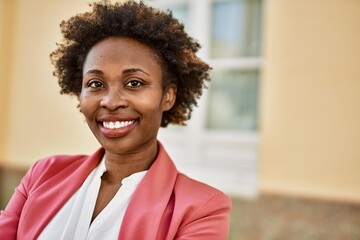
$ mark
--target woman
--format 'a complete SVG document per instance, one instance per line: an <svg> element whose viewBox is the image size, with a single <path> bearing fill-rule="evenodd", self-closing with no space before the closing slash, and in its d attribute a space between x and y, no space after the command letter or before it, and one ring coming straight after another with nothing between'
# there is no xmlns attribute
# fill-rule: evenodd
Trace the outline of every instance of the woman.
<svg viewBox="0 0 360 240"><path fill-rule="evenodd" d="M24 177L5 210L1 213L0 220L1 239L195 239L218 240L227 239L231 203L228 197L216 189L194 180L178 172L161 144L157 140L157 134L160 126L165 127L169 124L185 124L207 80L210 67L195 55L200 46L184 32L183 26L169 13L159 11L140 3L131 2L112 4L106 1L92 4L92 12L77 15L60 24L64 38L50 57L55 67L54 74L58 79L62 94L76 95L79 100L79 106L90 128L102 147L92 155L62 156L49 157L36 162Z"/></svg>

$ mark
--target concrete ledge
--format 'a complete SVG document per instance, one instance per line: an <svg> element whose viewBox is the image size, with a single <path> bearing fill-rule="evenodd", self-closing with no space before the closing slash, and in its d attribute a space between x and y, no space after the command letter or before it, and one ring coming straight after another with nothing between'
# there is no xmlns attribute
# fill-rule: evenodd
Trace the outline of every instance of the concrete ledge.
<svg viewBox="0 0 360 240"><path fill-rule="evenodd" d="M233 207L231 223L231 233L230 240L293 240L353 240L360 239L360 203L340 202L328 200L324 200L278 195L264 194L255 199L251 200L238 198L233 198Z"/></svg>
<svg viewBox="0 0 360 240"><path fill-rule="evenodd" d="M10 199L13 194L15 189L19 184L22 178L25 174L27 170L28 169L24 169L8 167L0 166L0 209L4 209L6 205Z"/></svg>

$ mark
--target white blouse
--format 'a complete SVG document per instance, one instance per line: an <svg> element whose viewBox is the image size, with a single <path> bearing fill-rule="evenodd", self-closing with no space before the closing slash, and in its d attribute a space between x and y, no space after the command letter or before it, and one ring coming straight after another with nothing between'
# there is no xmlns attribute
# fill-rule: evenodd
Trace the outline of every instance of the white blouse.
<svg viewBox="0 0 360 240"><path fill-rule="evenodd" d="M99 165L91 172L82 185L64 205L48 224L39 236L38 240L67 240L71 239L78 240L105 240L117 239L125 212L130 201L131 197L137 186L146 174L146 171L135 173L122 180L122 185L109 203L98 215L91 224L91 220L99 191L101 182L101 177L106 170L104 157Z"/></svg>

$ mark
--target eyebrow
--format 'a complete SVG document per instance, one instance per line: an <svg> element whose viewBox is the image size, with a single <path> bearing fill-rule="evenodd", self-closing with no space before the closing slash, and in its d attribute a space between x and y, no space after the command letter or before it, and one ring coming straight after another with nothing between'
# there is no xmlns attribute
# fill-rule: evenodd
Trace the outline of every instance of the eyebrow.
<svg viewBox="0 0 360 240"><path fill-rule="evenodd" d="M83 74L83 77L88 74L95 74L104 75L103 71L95 69L92 69Z"/></svg>
<svg viewBox="0 0 360 240"><path fill-rule="evenodd" d="M149 76L150 76L150 74L139 68L129 68L131 69L126 69L121 73L125 74L130 73L141 72ZM104 75L104 72L100 70L94 69L92 69L88 71L82 76L84 76L88 74L95 74Z"/></svg>
<svg viewBox="0 0 360 240"><path fill-rule="evenodd" d="M126 69L122 72L125 73L130 73L141 72L149 76L150 76L150 74L139 68L129 68L131 69Z"/></svg>

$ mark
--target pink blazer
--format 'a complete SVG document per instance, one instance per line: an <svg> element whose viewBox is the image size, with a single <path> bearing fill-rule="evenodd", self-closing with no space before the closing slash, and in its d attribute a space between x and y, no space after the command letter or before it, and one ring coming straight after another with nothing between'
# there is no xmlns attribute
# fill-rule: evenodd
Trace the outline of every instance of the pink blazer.
<svg viewBox="0 0 360 240"><path fill-rule="evenodd" d="M194 180L178 172L170 158L159 142L159 155L135 191L126 211L118 238L124 240L140 240L144 239L155 240L189 239L204 240L223 240L227 239L229 228L231 201L225 194L209 186ZM5 240L16 239L25 240L36 239L49 222L64 204L78 189L89 174L98 164L104 153L104 149L100 149L91 156L80 155L74 156L54 156L36 162L23 178L6 208L0 215L0 239Z"/></svg>

